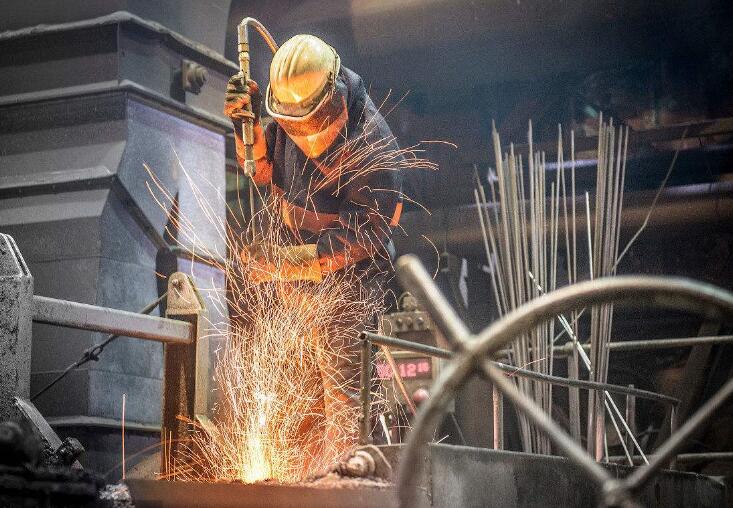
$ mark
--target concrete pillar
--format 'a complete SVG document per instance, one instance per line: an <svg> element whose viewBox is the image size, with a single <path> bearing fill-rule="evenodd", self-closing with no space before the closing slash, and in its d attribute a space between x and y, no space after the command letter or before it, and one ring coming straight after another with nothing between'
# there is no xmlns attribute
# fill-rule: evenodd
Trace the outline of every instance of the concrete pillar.
<svg viewBox="0 0 733 508"><path fill-rule="evenodd" d="M181 234L182 250L176 251L170 233L170 210L160 207L148 186L153 181L144 165L152 171L196 230L195 247L225 254L226 245L209 220L225 220L225 145L232 123L222 114L226 81L239 67L222 56L230 0L177 1L107 0L72 0L47 4L41 10L31 2L10 0L0 27L0 230L14 236L34 274L36 294L136 312L164 292L165 276L180 270L192 275L205 296L225 289L223 271L184 255L193 245ZM126 394L126 427L129 431L127 445L139 438L141 448L159 440L162 363L162 345L121 337L108 347L98 362L89 362L33 402L61 436L76 435L88 450L81 463L97 471L108 471L119 463L119 435L122 395ZM101 334L34 323L30 393L36 393L91 346L106 338ZM207 79L196 89L181 74L194 65L206 71ZM196 200L203 199L212 207L207 217ZM226 327L227 315L212 315L212 320Z"/></svg>
<svg viewBox="0 0 733 508"><path fill-rule="evenodd" d="M13 414L13 396L29 397L31 360L31 333L33 302L33 279L12 237L1 233L0 235L0 421L10 418Z"/></svg>

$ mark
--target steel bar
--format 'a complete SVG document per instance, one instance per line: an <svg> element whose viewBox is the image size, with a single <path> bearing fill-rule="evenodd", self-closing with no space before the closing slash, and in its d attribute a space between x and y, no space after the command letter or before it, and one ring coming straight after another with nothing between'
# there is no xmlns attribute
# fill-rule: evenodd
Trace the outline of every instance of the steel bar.
<svg viewBox="0 0 733 508"><path fill-rule="evenodd" d="M33 395L30 400L33 401L49 390L69 374L69 373L90 361L96 361L100 355L108 345L121 336L116 334L110 334L104 341L85 350L81 357L76 361L70 365L48 384ZM167 292L140 310L139 314L150 314L167 296Z"/></svg>
<svg viewBox="0 0 733 508"><path fill-rule="evenodd" d="M33 321L48 324L78 329L87 330L168 343L187 344L192 341L192 326L188 323L171 319L144 315L137 313L34 295L33 300L34 306Z"/></svg>
<svg viewBox="0 0 733 508"><path fill-rule="evenodd" d="M360 444L369 444L371 403L370 399L371 381L372 345L370 340L362 335L361 349L360 388L360 398L361 412L359 424L359 440Z"/></svg>
<svg viewBox="0 0 733 508"><path fill-rule="evenodd" d="M504 411L503 398L502 394L495 385L492 385L492 400L493 432L493 449L500 450L504 449L503 428Z"/></svg>
<svg viewBox="0 0 733 508"><path fill-rule="evenodd" d="M610 352L627 351L635 351L679 348L692 347L703 345L733 343L733 335L722 335L718 336L691 337L675 338L669 338L641 340L616 341L612 342L608 345ZM569 341L564 344L553 349L553 354L558 357L569 355L575 347L573 341ZM583 349L587 350L590 348L589 344L582 344Z"/></svg>
<svg viewBox="0 0 733 508"><path fill-rule="evenodd" d="M683 464L699 462L716 461L733 461L733 452L702 452L698 453L688 453L676 455L676 462L679 464ZM626 461L626 457L621 455L608 457L610 462L622 462ZM635 464L643 464L643 460L641 456L636 455L632 457ZM647 455L647 459L653 459L656 455Z"/></svg>
<svg viewBox="0 0 733 508"><path fill-rule="evenodd" d="M628 434L626 438L628 448L633 449L633 442L631 438L636 431L636 400L635 396L627 394L626 396L625 419L628 424L629 428ZM634 385L629 385L630 388L634 388ZM674 408L671 410L674 411Z"/></svg>
<svg viewBox="0 0 733 508"><path fill-rule="evenodd" d="M696 337L676 338L649 340L640 340L613 342L609 345L610 351L629 351L650 350L672 348L692 347L707 344L733 343L733 335L722 335L720 336Z"/></svg>
<svg viewBox="0 0 733 508"><path fill-rule="evenodd" d="M574 441L538 406L529 398L523 395L513 383L507 379L495 365L488 361L483 361L480 366L488 378L505 396L543 432L547 435L554 444L568 457L577 464L582 467L584 472L601 484L605 484L613 480L608 471L603 468Z"/></svg>
<svg viewBox="0 0 733 508"><path fill-rule="evenodd" d="M698 430L723 404L729 397L733 396L733 379L729 379L725 384L714 396L707 400L700 409L696 412L659 448L648 466L636 470L625 479L623 483L629 490L637 490L643 487L657 471L664 467L681 447L685 445L692 434Z"/></svg>
<svg viewBox="0 0 733 508"><path fill-rule="evenodd" d="M576 379L571 379L550 375L497 362L493 362L497 368L512 375L521 376L562 386L581 388L598 391L605 391L625 395L631 395L648 400L652 400L671 405L676 405L680 401L673 397L658 393L631 387ZM384 336L368 332L363 332L362 336L377 344L398 348L409 351L427 354L431 356L447 359L453 358L455 354L451 351L402 339Z"/></svg>
<svg viewBox="0 0 733 508"><path fill-rule="evenodd" d="M579 389L574 387L568 387L568 416L570 432L571 436L579 443L581 439L580 414L580 398ZM577 350L573 354L569 355L567 367L568 375L568 379L572 381L579 379L579 360Z"/></svg>

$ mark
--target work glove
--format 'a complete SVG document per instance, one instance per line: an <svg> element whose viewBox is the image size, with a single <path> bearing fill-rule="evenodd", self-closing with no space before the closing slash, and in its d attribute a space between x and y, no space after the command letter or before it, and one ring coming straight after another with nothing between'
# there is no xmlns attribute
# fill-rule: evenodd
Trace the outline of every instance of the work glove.
<svg viewBox="0 0 733 508"><path fill-rule="evenodd" d="M236 126L245 118L249 117L253 118L255 124L259 124L262 97L257 83L253 80L248 80L246 88L242 84L242 77L241 73L237 73L230 78L227 85L225 100L224 114L233 120ZM252 113L245 112L245 105L252 103Z"/></svg>
<svg viewBox="0 0 733 508"><path fill-rule="evenodd" d="M248 268L248 279L255 284L274 281L304 281L321 282L323 278L318 257L316 244L308 244L296 246L283 247L271 244L254 244L244 248L240 253L241 260Z"/></svg>

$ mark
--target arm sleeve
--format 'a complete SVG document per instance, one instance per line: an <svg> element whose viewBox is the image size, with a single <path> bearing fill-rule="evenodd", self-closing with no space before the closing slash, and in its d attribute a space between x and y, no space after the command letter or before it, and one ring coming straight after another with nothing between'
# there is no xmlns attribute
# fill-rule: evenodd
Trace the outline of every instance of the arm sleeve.
<svg viewBox="0 0 733 508"><path fill-rule="evenodd" d="M318 254L322 272L326 273L334 271L368 258L380 258L389 259L389 246L393 229L397 224L402 206L400 165L402 160L396 143L392 142L379 154L374 154L374 159L378 160L380 156L390 158L390 165L383 167L376 163L373 170L349 180L349 175L343 175L347 180L346 186L340 189L347 193L339 211L338 226L322 230L317 243Z"/></svg>
<svg viewBox="0 0 733 508"><path fill-rule="evenodd" d="M269 184L272 180L272 158L273 148L275 144L276 127L273 123L268 124L264 130L259 123L255 125L254 134L254 151L256 170L255 175L253 179L256 185L260 186ZM241 168L244 166L244 146L242 135L241 123L235 122L235 126L234 130L237 160Z"/></svg>

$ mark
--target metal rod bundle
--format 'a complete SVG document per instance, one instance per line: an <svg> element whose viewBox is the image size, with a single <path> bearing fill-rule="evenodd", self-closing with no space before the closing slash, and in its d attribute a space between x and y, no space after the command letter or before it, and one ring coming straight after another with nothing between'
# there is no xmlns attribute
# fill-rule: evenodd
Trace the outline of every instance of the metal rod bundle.
<svg viewBox="0 0 733 508"><path fill-rule="evenodd" d="M612 120L607 126L601 117L599 123L598 154L592 251L592 265L595 270L590 274L591 278L615 275L620 235L620 225L626 164L626 152L628 141L628 129L619 128L615 130ZM608 373L609 347L613 321L613 304L591 308L590 347L591 379L598 382L606 382ZM589 395L587 440L589 453L594 454L597 460L602 460L604 449L603 438L605 434L604 406L605 402L600 394Z"/></svg>
<svg viewBox="0 0 733 508"><path fill-rule="evenodd" d="M578 282L578 239L576 235L576 195L574 134L570 138L570 183L566 177L561 129L558 125L557 172L548 179L544 153L534 151L531 122L528 133L527 173L524 167L522 155L515 155L513 144L504 155L496 128L492 132L497 173L488 179L492 205L490 208L478 174L474 191L491 278L492 291L500 317L542 294L555 290L563 274L568 285ZM594 212L592 216L590 201L586 192L588 268L590 278L615 274L618 251L628 131L603 122L602 116L599 123L598 165ZM578 322L583 312L573 311L568 317L558 316L564 332L569 335L575 347L569 360L570 377L578 378L581 364L594 382L606 382L613 307L608 305L591 310L590 357L586 354L578 339ZM552 375L554 361L555 321L542 324L514 342L510 350L510 359L513 365ZM589 448L600 460L603 447L605 409L617 433L627 426L613 399L605 394L591 392L587 427ZM521 378L515 380L521 392L532 397L541 408L552 413L552 387ZM550 454L549 441L531 427L527 419L519 418L524 451ZM578 389L571 388L569 394L569 416L571 435L580 441L580 403ZM561 268L558 254L561 242L565 247L565 263ZM560 222L564 224L563 238L559 238Z"/></svg>
<svg viewBox="0 0 733 508"><path fill-rule="evenodd" d="M530 122L528 133L529 151L527 158L527 174L525 183L524 162L522 156L515 154L513 145L503 155L499 135L494 128L492 133L496 166L496 177L489 180L492 201L495 205L490 214L485 192L477 176L477 185L474 195L478 208L488 262L491 268L492 287L498 310L502 316L540 295L543 291L555 289L557 280L560 172L547 190L545 154L533 151L532 127ZM514 365L545 374L551 374L553 363L552 344L555 322L541 324L512 344L511 360ZM552 410L552 386L526 378L517 378L516 382L521 392L530 396L549 414ZM524 416L519 419L524 451L539 453L550 453L550 441L542 434L538 433Z"/></svg>

